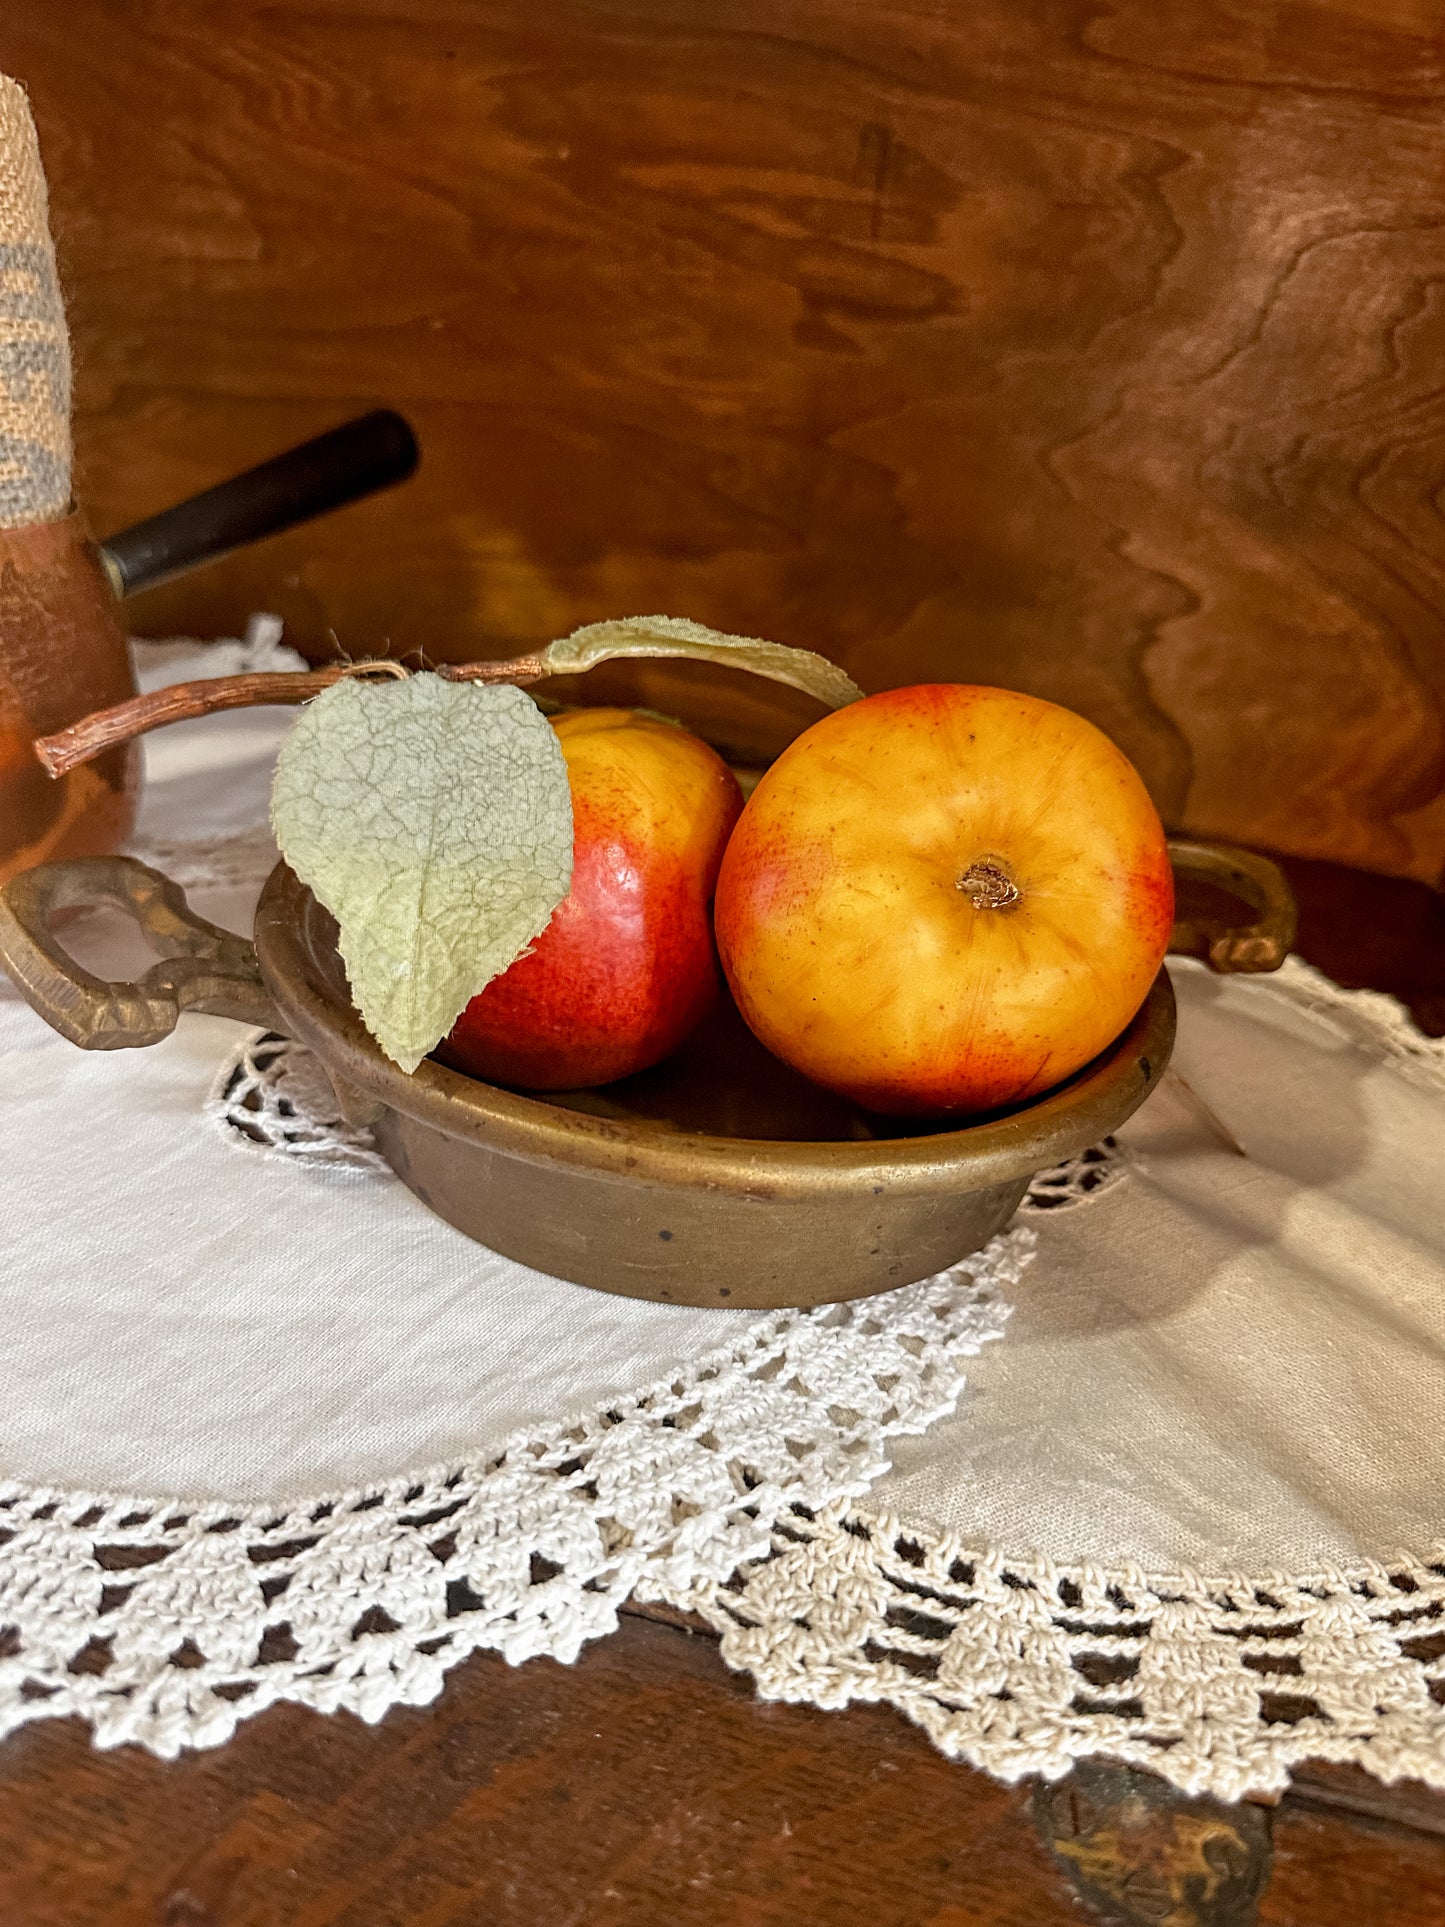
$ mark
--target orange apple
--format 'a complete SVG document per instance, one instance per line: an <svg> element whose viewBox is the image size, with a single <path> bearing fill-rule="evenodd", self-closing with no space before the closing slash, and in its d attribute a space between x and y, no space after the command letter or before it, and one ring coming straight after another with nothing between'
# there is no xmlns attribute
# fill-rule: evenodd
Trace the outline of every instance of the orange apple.
<svg viewBox="0 0 1445 1927"><path fill-rule="evenodd" d="M1110 1044L1140 1006L1167 950L1173 915L1172 875L1160 820L1136 770L1103 733L1072 711L1027 695L989 687L931 684L878 694L837 711L802 734L764 774L731 838L718 882L715 923L723 967L743 1016L767 1048L803 1074L873 1110L894 1115L968 1113L1017 1103L1060 1083Z"/></svg>
<svg viewBox="0 0 1445 1927"><path fill-rule="evenodd" d="M619 708L571 711L554 722L568 770L574 817L574 866L570 891L533 947L471 1001L436 1054L449 1065L483 1079L539 1090L579 1089L605 1083L650 1066L673 1050L710 1009L720 989L709 906L724 848L743 804L736 778L715 751L677 724Z"/></svg>

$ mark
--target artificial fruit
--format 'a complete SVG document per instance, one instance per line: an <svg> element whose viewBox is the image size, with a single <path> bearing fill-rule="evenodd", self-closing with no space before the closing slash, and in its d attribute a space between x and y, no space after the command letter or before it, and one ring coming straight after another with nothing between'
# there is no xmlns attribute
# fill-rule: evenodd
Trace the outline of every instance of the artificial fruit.
<svg viewBox="0 0 1445 1927"><path fill-rule="evenodd" d="M572 711L554 720L571 788L574 833L571 887L530 949L470 1001L436 1054L448 1065L483 1079L538 1090L585 1089L640 1071L666 1056L709 1011L720 988L709 909L724 846L742 807L737 779L713 750L678 724L633 710L599 708Z"/></svg>
<svg viewBox="0 0 1445 1927"><path fill-rule="evenodd" d="M723 968L743 1016L764 1045L802 1074L870 1109L896 1115L949 1115L1013 1105L1059 1084L1106 1047L1140 1007L1169 944L1174 892L1164 832L1143 782L1121 751L1084 717L1030 695L987 687L933 683L874 695L830 714L796 740L762 777L730 841L718 883L715 926Z"/></svg>

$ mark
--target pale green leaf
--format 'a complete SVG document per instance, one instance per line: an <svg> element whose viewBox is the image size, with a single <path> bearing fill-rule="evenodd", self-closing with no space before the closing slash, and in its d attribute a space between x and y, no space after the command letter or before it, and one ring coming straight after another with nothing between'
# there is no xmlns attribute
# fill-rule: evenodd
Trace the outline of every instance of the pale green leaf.
<svg viewBox="0 0 1445 1927"><path fill-rule="evenodd" d="M408 1073L445 1036L468 1001L514 961L543 930L570 887L573 835L567 768L555 733L530 698L515 687L455 683L424 673L380 684L345 678L314 699L301 713L280 753L272 793L272 820L280 849L294 871L338 921L340 946L357 1010L383 1050Z"/></svg>
<svg viewBox="0 0 1445 1927"><path fill-rule="evenodd" d="M768 641L725 634L679 617L653 616L602 621L582 627L563 639L552 642L540 657L549 674L575 674L620 657L668 657L713 661L795 687L835 710L861 698L864 693L839 667L820 655Z"/></svg>

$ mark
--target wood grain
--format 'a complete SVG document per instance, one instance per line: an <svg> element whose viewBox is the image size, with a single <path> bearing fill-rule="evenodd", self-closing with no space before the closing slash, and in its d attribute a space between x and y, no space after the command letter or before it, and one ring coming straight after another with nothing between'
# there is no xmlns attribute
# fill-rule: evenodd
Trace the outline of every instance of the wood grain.
<svg viewBox="0 0 1445 1927"><path fill-rule="evenodd" d="M1437 892L1402 880L1362 875L1331 864L1286 858L1283 865L1299 907L1298 953L1344 987L1380 989L1399 999L1410 1011L1419 1028L1430 1036L1445 1037L1445 899Z"/></svg>
<svg viewBox="0 0 1445 1927"><path fill-rule="evenodd" d="M1409 1927L1445 1919L1445 1852L1438 1838L1392 1826L1377 1828L1361 1823L1342 1830L1335 1815L1287 1806L1276 1819L1273 1831L1273 1877L1258 1911L1258 1927L1327 1927L1332 1920L1368 1923L1368 1927Z"/></svg>
<svg viewBox="0 0 1445 1927"><path fill-rule="evenodd" d="M227 7L224 33L205 0L7 0L0 63L30 87L48 169L76 354L78 474L98 526L111 529L375 401L410 413L426 452L407 487L154 593L134 608L144 631L234 632L252 608L277 608L305 647L508 654L599 616L662 610L825 650L871 688L931 677L998 680L1069 702L1108 729L1139 764L1169 820L1197 831L1439 883L1445 839L1445 589L1440 488L1445 452L1445 175L1438 162L1444 50L1438 0L969 1L918 9L898 0L728 0L294 0Z"/></svg>
<svg viewBox="0 0 1445 1927"><path fill-rule="evenodd" d="M946 1760L890 1710L856 1707L844 1715L753 1702L749 1683L723 1669L711 1641L629 1615L617 1635L588 1649L572 1669L539 1659L517 1670L484 1653L458 1667L435 1707L393 1710L378 1726L277 1706L245 1725L225 1748L165 1763L129 1747L101 1754L75 1721L26 1727L0 1748L0 1917L8 1927L714 1927L1056 1927L1097 1919L1161 1927L1435 1927L1445 1903L1445 1798L1404 1788L1393 1821L1372 1782L1362 1798L1350 1772L1320 1768L1272 1814L1184 1799L1148 1776L1097 1766L1080 1770L1078 1790L1006 1788Z"/></svg>
<svg viewBox="0 0 1445 1927"><path fill-rule="evenodd" d="M838 1719L812 1709L755 1706L748 1682L724 1671L711 1642L633 1618L569 1669L543 1659L514 1670L490 1653L464 1663L436 1708L393 1711L376 1729L291 1708L268 1710L223 1750L166 1764L131 1750L99 1754L70 1722L25 1728L0 1751L0 1917L11 1927L498 1927L671 1927L723 1921L745 1927L967 1927L1051 1927L1078 1919L1068 1886L1034 1832L1028 1795L957 1771L920 1736L881 1708Z"/></svg>

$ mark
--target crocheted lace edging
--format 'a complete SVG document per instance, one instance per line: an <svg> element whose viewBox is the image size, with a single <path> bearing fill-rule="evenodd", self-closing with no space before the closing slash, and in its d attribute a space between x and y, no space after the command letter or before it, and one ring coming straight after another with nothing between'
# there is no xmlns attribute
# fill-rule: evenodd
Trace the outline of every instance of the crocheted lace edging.
<svg viewBox="0 0 1445 1927"><path fill-rule="evenodd" d="M79 1715L103 1746L135 1741L164 1756L225 1741L242 1719L281 1699L376 1720L392 1706L435 1698L449 1668L478 1647L494 1648L514 1663L542 1653L571 1662L585 1642L616 1629L618 1609L648 1573L657 1587L692 1594L768 1553L773 1525L794 1504L816 1509L862 1493L886 1468L889 1437L923 1430L953 1409L964 1383L963 1361L1001 1332L1005 1293L1032 1256L1033 1234L1015 1230L945 1273L873 1300L763 1317L730 1345L670 1379L559 1425L515 1435L488 1458L288 1507L167 1502L0 1484L0 1735L38 1717Z"/></svg>
<svg viewBox="0 0 1445 1927"><path fill-rule="evenodd" d="M1383 1781L1410 1778L1445 1788L1445 1547L1306 1574L1148 1574L1130 1565L1104 1569L979 1548L956 1535L841 1502L818 1511L796 1505L778 1515L769 1552L719 1583L650 1595L701 1613L719 1633L726 1662L751 1674L762 1697L837 1708L857 1701L890 1703L923 1728L943 1751L1005 1780L1063 1776L1077 1760L1102 1754L1157 1773L1187 1791L1227 1798L1282 1790L1292 1767L1308 1759L1358 1764ZM1433 1093L1445 1093L1445 1041L1424 1036L1391 996L1344 990L1296 957L1264 984L1290 993L1345 1039Z"/></svg>

